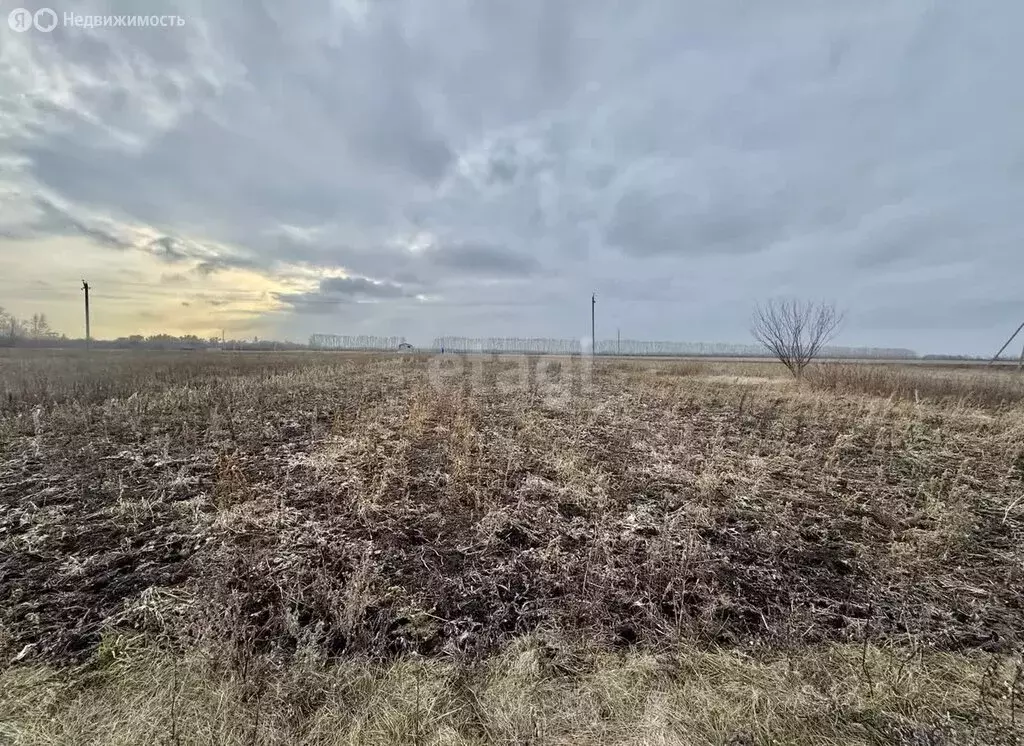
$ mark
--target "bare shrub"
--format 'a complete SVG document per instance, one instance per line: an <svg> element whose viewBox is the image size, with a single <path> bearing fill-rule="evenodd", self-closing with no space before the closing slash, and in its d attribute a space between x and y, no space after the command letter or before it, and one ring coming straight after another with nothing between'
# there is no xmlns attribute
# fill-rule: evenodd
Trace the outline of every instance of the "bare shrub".
<svg viewBox="0 0 1024 746"><path fill-rule="evenodd" d="M802 378L804 369L819 353L824 345L828 343L839 329L843 316L834 305L789 299L769 301L766 305L757 307L753 315L751 331L754 337L798 379Z"/></svg>

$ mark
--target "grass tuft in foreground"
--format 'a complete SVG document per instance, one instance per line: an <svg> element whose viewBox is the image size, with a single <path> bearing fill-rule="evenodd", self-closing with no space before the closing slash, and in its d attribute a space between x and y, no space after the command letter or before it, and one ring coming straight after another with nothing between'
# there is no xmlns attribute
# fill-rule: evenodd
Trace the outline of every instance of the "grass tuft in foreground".
<svg viewBox="0 0 1024 746"><path fill-rule="evenodd" d="M247 674L198 657L177 657L146 648L131 649L102 663L75 669L19 668L0 674L0 741L11 746L158 744L194 745L303 744L452 744L722 744L727 743L914 744L1016 743L1024 734L1019 672L1010 659L996 659L983 654L917 653L851 645L810 646L790 653L682 648L670 653L613 653L556 646L533 635L474 665L435 658L405 657L385 665L353 657L330 665L297 659L285 667L252 669Z"/></svg>

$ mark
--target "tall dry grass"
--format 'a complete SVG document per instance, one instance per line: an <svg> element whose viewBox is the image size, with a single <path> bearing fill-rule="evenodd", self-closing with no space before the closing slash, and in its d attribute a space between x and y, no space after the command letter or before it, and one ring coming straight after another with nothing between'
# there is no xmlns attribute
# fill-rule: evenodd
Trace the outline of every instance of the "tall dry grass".
<svg viewBox="0 0 1024 746"><path fill-rule="evenodd" d="M592 390L552 402L536 379L513 391L493 388L498 377L517 378L515 360L483 360L482 390L466 365L443 388L431 384L427 357L300 355L96 355L89 359L0 359L6 404L0 422L0 657L0 744L217 744L1010 743L1021 736L1019 569L1024 536L1024 433L1015 400L960 372L823 366L812 391L779 377L779 365L680 361L613 361L595 366ZM951 378L927 389L931 374Z"/></svg>
<svg viewBox="0 0 1024 746"><path fill-rule="evenodd" d="M847 394L853 393L915 401L923 400L967 406L998 407L1012 406L1024 401L1024 375L1003 369L969 368L941 368L920 366L823 363L812 367L807 373L806 379L816 390Z"/></svg>
<svg viewBox="0 0 1024 746"><path fill-rule="evenodd" d="M537 636L521 639L478 664L412 657L384 664L353 658L327 664L308 659L244 674L197 655L177 656L129 644L82 669L16 668L0 673L0 741L11 746L170 744L174 746L416 745L479 746L486 744L553 745L650 744L898 744L1013 743L1024 734L1024 714L1017 712L1018 669L1009 661L961 654L913 653L853 645L803 647L790 653L683 648L662 652L617 654L581 647L560 646Z"/></svg>

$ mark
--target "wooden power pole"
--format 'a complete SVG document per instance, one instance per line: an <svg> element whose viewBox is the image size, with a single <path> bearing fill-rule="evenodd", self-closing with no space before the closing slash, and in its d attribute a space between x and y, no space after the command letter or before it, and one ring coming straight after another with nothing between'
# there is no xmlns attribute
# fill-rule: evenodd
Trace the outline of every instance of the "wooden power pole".
<svg viewBox="0 0 1024 746"><path fill-rule="evenodd" d="M87 352L90 348L91 342L90 308L89 293L90 288L88 283L83 279L82 284L82 288L84 292L85 314L86 346Z"/></svg>
<svg viewBox="0 0 1024 746"><path fill-rule="evenodd" d="M1023 329L1024 331L1024 321L1021 324L1000 349L990 361L988 364L991 365L995 363L1003 352L1014 340ZM1023 350L1021 354L1024 354Z"/></svg>
<svg viewBox="0 0 1024 746"><path fill-rule="evenodd" d="M592 349L592 355L596 355L596 347L595 324L595 316L596 296L595 292L592 296L592 335L591 339Z"/></svg>

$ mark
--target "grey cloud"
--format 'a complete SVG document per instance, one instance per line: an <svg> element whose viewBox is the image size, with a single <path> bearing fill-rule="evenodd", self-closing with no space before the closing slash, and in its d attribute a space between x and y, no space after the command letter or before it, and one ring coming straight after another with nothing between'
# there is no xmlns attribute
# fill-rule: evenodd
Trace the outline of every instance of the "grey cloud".
<svg viewBox="0 0 1024 746"><path fill-rule="evenodd" d="M453 244L427 250L422 253L422 262L444 270L449 270L470 275L525 277L540 271L540 263L536 258L519 254L497 246L474 244Z"/></svg>
<svg viewBox="0 0 1024 746"><path fill-rule="evenodd" d="M319 289L321 294L343 297L354 297L361 296L375 298L393 298L402 296L406 294L400 286L384 282L374 282L368 279L360 277L333 277L321 280Z"/></svg>
<svg viewBox="0 0 1024 746"><path fill-rule="evenodd" d="M355 89L355 104L331 98L338 106L331 113L350 126L350 145L354 150L375 157L379 163L396 168L428 182L435 182L441 177L455 155L448 143L435 132L419 99L417 80L421 75L415 50L411 49L395 23L389 19L382 23L367 56L374 61L372 66L342 71L342 75Z"/></svg>
<svg viewBox="0 0 1024 746"><path fill-rule="evenodd" d="M398 285L387 282L378 282L362 277L329 277L321 280L316 291L297 293L279 293L275 295L278 300L291 306L299 313L328 313L341 305L370 300L386 300L409 297L410 292Z"/></svg>
<svg viewBox="0 0 1024 746"><path fill-rule="evenodd" d="M399 269L391 273L391 279L404 286L419 286L425 284L424 280L414 272L409 270Z"/></svg>
<svg viewBox="0 0 1024 746"><path fill-rule="evenodd" d="M290 248L291 256L314 266L331 266L340 267L353 274L382 279L396 285L437 289L461 278L481 278L494 280L523 278L538 274L542 263L533 255L498 245L470 242L441 242L415 252L398 245L375 244L359 247L348 245L324 245L316 247L285 242Z"/></svg>
<svg viewBox="0 0 1024 746"><path fill-rule="evenodd" d="M181 247L179 242L171 236L163 236L150 242L148 248L156 255L166 261L173 262L180 262L189 259L189 253Z"/></svg>
<svg viewBox="0 0 1024 746"><path fill-rule="evenodd" d="M41 218L32 226L30 233L36 235L58 234L67 235L81 235L109 248L123 250L133 247L131 241L122 237L116 232L96 221L87 222L44 196L33 197L33 201L41 214Z"/></svg>
<svg viewBox="0 0 1024 746"><path fill-rule="evenodd" d="M762 248L775 237L772 226L754 214L744 212L741 205L720 204L700 211L687 204L688 196L684 194L632 192L624 196L616 206L605 237L609 244L621 248L625 253L639 257L646 257L664 254L688 255L723 251L736 254L753 252Z"/></svg>
<svg viewBox="0 0 1024 746"><path fill-rule="evenodd" d="M887 329L940 330L953 330L962 331L981 328L991 331L991 339L997 338L1004 329L1011 331L1018 320L1024 321L1024 302L1017 300L992 300L974 297L970 294L958 294L954 292L948 304L925 307L899 300L885 301L876 308L856 313L854 317L857 322L870 328ZM969 304L972 310L971 316L965 316L959 309L960 303Z"/></svg>
<svg viewBox="0 0 1024 746"><path fill-rule="evenodd" d="M513 158L503 158L500 156L496 156L491 159L489 166L489 180L493 183L509 183L514 181L519 171L519 167Z"/></svg>
<svg viewBox="0 0 1024 746"><path fill-rule="evenodd" d="M209 259L205 259L197 262L194 266L191 271L200 276L205 277L234 268L239 269L253 269L258 270L262 267L259 263L250 258L224 255Z"/></svg>
<svg viewBox="0 0 1024 746"><path fill-rule="evenodd" d="M193 271L200 276L206 277L229 268L230 265L226 262L213 260L201 262L194 267Z"/></svg>
<svg viewBox="0 0 1024 746"><path fill-rule="evenodd" d="M662 276L648 277L608 277L598 283L602 290L602 303L606 298L621 301L643 300L654 298L669 300L682 298L690 289L682 282L671 276Z"/></svg>
<svg viewBox="0 0 1024 746"><path fill-rule="evenodd" d="M195 276L239 267L291 281L315 272L377 279L291 295L290 335L301 335L313 309L365 327L397 325L413 334L513 332L575 336L590 329L585 300L596 289L601 313L635 337L747 340L746 304L780 292L844 295L860 320L846 331L856 343L968 349L1005 313L1012 316L1023 266L1019 137L1024 127L1024 91L1014 79L1024 53L1013 31L1024 23L1024 5L996 0L985 14L955 3L869 1L849 5L652 0L636 6L580 0L483 2L395 0L363 4L364 15L350 19L343 3L312 0L299 12L268 2L169 0L161 12L181 14L189 22L172 34L140 29L59 30L50 35L5 35L0 83L0 156L19 163L0 172L1 232L9 239L79 234L113 250L155 251ZM962 336L928 328L900 309L941 307L957 317ZM134 5L81 1L76 13L136 12ZM407 252L402 237L429 236L434 248ZM163 237L146 246L116 222ZM985 292L953 292L959 280Z"/></svg>

